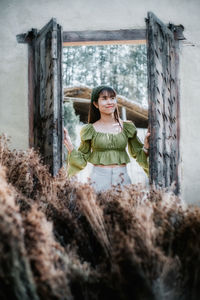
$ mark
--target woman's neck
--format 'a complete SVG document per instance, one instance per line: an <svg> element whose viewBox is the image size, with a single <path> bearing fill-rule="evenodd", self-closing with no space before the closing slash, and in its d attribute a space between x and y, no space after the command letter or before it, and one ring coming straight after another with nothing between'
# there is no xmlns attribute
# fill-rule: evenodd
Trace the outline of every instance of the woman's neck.
<svg viewBox="0 0 200 300"><path fill-rule="evenodd" d="M110 124L115 122L115 118L113 113L112 115L101 114L101 116L99 120L100 122Z"/></svg>

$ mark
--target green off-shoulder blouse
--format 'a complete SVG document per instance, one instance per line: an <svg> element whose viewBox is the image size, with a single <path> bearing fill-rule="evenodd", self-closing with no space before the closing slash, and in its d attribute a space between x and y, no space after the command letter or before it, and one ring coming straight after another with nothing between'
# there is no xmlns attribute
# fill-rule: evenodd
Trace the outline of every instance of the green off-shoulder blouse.
<svg viewBox="0 0 200 300"><path fill-rule="evenodd" d="M96 131L93 125L89 123L83 126L80 132L81 143L78 150L74 149L68 154L67 159L67 166L68 178L74 175L86 167L88 161L93 164L103 165L116 164L122 164L130 162L130 159L127 153L126 148L128 143L128 151L131 157L135 158L136 160L141 166L148 175L149 169L148 157L143 150L143 143L139 139L137 135L137 129L132 121L123 121L123 130L119 133L105 133Z"/></svg>

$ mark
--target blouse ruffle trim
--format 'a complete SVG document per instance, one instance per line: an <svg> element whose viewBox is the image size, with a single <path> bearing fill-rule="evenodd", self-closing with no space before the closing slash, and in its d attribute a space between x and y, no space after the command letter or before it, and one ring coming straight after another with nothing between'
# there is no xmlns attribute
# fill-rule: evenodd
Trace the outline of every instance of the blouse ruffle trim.
<svg viewBox="0 0 200 300"><path fill-rule="evenodd" d="M124 131L126 135L128 138L132 138L137 132L137 130L133 122L131 121L128 121L124 122Z"/></svg>
<svg viewBox="0 0 200 300"><path fill-rule="evenodd" d="M97 164L107 165L112 164L121 164L130 162L130 159L126 151L127 150L118 151L120 150L106 150L104 151L98 151L92 152L88 160L90 163Z"/></svg>
<svg viewBox="0 0 200 300"><path fill-rule="evenodd" d="M80 135L81 139L85 141L87 140L91 140L93 136L94 131L93 129L93 125L90 123L85 125L81 128Z"/></svg>
<svg viewBox="0 0 200 300"><path fill-rule="evenodd" d="M87 140L91 140L93 136L93 135L97 133L94 128L92 124L90 123L89 123L85 125L81 128L80 135L81 139L85 141ZM136 134L137 130L133 122L131 121L124 121L123 125L123 129L122 133L123 131L129 139L130 138L132 137ZM102 133L100 134L105 134L103 133Z"/></svg>

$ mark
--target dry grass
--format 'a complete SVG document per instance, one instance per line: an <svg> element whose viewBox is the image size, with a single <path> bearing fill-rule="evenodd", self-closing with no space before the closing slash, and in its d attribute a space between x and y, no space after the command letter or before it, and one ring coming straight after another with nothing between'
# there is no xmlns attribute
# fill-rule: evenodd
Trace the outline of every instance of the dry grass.
<svg viewBox="0 0 200 300"><path fill-rule="evenodd" d="M200 281L199 255L200 245L199 237L200 227L200 209L196 207L185 207L177 197L168 191L146 190L142 185L132 185L123 190L116 188L103 193L95 194L90 185L67 180L65 169L61 168L59 174L53 179L49 173L47 167L43 166L39 154L31 149L27 151L10 151L8 145L9 140L4 136L0 136L0 230L0 274L1 286L0 293L1 299L119 299L179 299L183 300L199 298L198 288Z"/></svg>

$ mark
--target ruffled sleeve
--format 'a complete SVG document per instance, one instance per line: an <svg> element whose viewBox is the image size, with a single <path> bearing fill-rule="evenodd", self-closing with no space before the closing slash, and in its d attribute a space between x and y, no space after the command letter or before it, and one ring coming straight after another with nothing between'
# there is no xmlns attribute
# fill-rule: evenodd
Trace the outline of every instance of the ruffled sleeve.
<svg viewBox="0 0 200 300"><path fill-rule="evenodd" d="M128 121L124 123L124 131L125 131L128 138L128 151L131 157L135 158L138 163L144 170L147 175L149 175L149 164L148 157L143 150L143 144L140 140L137 135L137 130L133 122L132 121Z"/></svg>
<svg viewBox="0 0 200 300"><path fill-rule="evenodd" d="M92 128L92 124L87 124L81 128L80 134L81 140L80 146L79 146L78 150L74 149L68 154L67 159L67 166L68 178L76 174L87 166L87 161L91 153L91 141L93 132Z"/></svg>

